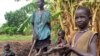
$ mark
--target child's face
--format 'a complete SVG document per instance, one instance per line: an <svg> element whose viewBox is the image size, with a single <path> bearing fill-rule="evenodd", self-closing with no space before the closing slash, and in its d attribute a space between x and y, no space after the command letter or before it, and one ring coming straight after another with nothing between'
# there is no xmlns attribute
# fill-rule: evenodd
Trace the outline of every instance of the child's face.
<svg viewBox="0 0 100 56"><path fill-rule="evenodd" d="M37 4L39 8L40 8L44 6L44 2L41 0L37 0Z"/></svg>
<svg viewBox="0 0 100 56"><path fill-rule="evenodd" d="M4 46L4 50L9 51L10 47L8 46Z"/></svg>
<svg viewBox="0 0 100 56"><path fill-rule="evenodd" d="M89 16L87 16L87 12L86 11L82 9L79 9L75 11L75 22L76 24L79 28L83 28L87 26L89 21Z"/></svg>
<svg viewBox="0 0 100 56"><path fill-rule="evenodd" d="M64 34L61 32L58 33L58 38L63 39L64 38Z"/></svg>

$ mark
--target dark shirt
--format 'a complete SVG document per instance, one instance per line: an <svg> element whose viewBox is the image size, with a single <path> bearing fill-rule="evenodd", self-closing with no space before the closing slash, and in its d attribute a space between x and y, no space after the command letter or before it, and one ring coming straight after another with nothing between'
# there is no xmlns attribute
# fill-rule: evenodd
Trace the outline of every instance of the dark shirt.
<svg viewBox="0 0 100 56"><path fill-rule="evenodd" d="M15 56L15 54L12 50L6 51L4 49L2 56Z"/></svg>

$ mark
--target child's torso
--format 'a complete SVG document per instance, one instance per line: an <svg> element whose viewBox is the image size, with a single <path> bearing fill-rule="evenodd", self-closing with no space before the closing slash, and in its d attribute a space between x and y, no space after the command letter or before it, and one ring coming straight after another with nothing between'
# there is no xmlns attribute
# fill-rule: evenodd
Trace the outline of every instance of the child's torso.
<svg viewBox="0 0 100 56"><path fill-rule="evenodd" d="M82 35L89 30L87 28L86 30L80 31L77 32L74 37L75 37L75 39L74 43L78 43L77 42Z"/></svg>
<svg viewBox="0 0 100 56"><path fill-rule="evenodd" d="M89 47L91 40L93 37L95 33L91 31L87 30L83 31L80 31L75 33L74 38L73 36L71 43L72 41L71 47L72 47L82 52L89 52ZM70 56L78 56L72 53L72 55Z"/></svg>

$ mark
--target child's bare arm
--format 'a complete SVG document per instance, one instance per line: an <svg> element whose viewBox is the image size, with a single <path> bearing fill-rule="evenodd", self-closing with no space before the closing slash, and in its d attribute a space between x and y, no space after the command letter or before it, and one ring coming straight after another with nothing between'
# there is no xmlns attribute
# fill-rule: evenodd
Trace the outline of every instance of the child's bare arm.
<svg viewBox="0 0 100 56"><path fill-rule="evenodd" d="M42 55L50 54L57 51L59 48L60 47L54 47L50 49L46 52L43 52Z"/></svg>
<svg viewBox="0 0 100 56"><path fill-rule="evenodd" d="M66 45L65 45L61 47L54 47L50 49L46 52L44 52L40 55L52 54L51 53L55 52L59 52L61 50L66 49L67 50L68 49Z"/></svg>
<svg viewBox="0 0 100 56"><path fill-rule="evenodd" d="M40 54L36 55L37 56L50 54L54 52L58 52L58 51L63 49L65 47L54 47L50 49L46 52L44 52Z"/></svg>

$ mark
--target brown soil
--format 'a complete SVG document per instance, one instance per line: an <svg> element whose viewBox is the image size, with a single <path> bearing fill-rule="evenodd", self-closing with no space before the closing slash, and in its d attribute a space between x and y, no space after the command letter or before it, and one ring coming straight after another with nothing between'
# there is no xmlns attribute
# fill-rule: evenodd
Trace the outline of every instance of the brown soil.
<svg viewBox="0 0 100 56"><path fill-rule="evenodd" d="M28 56L29 52L31 48L32 43L28 41L13 41L13 42L10 41L9 43L10 43L11 46L11 48L15 52L16 56ZM5 42L0 42L0 51L2 53L2 50L3 48L2 49L3 45ZM35 51L33 51L31 56L35 56L36 53ZM55 54L52 54L48 56L56 56ZM0 56L1 56L1 55ZM58 56L58 55L57 55Z"/></svg>
<svg viewBox="0 0 100 56"><path fill-rule="evenodd" d="M32 43L30 41L12 41L12 42L10 41L9 43L10 43L11 46L11 48L15 52L16 56L28 56L30 50L32 45ZM4 43L5 44L5 42L0 42L0 56L1 56L2 50L3 48L2 48ZM50 54L49 56L58 56L58 54L57 53L52 53L52 54ZM36 52L34 51L33 51L31 56L35 56ZM100 53L99 53L99 55L96 56L100 56ZM54 46L50 46L50 48ZM100 51L99 51L100 52Z"/></svg>
<svg viewBox="0 0 100 56"><path fill-rule="evenodd" d="M11 46L11 48L16 54L16 56L28 56L29 51L31 47L31 42L9 42ZM2 54L2 49L4 48L2 48L4 43L6 42L0 42L0 51ZM0 56L1 56L1 55L0 54Z"/></svg>

